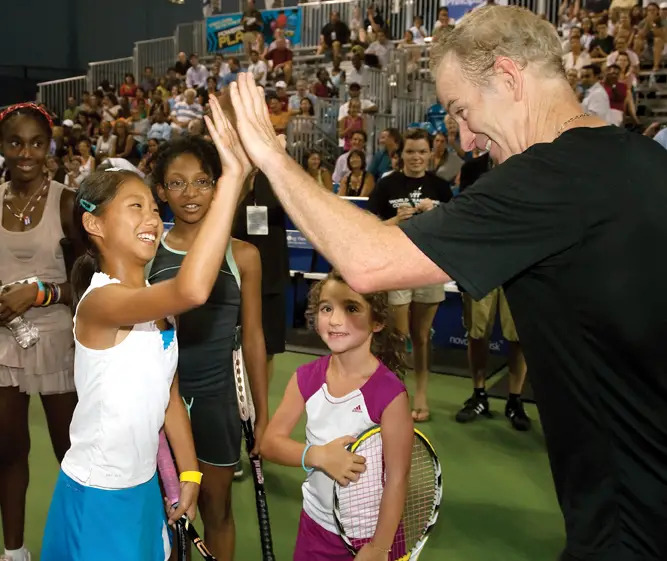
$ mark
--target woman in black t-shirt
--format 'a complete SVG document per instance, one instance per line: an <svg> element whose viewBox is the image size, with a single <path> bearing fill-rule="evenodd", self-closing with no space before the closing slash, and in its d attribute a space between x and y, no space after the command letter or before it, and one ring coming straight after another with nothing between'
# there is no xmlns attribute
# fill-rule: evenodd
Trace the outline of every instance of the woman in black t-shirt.
<svg viewBox="0 0 667 561"><path fill-rule="evenodd" d="M448 182L426 171L431 157L431 139L426 131L419 129L407 131L401 156L403 164L402 171L395 171L380 180L370 196L368 209L390 225L395 225L409 219L414 215L426 212L451 199L452 195ZM395 290L389 292L389 299L397 327L412 341L414 366L417 384L413 402L413 419L417 422L429 421L430 415L427 398L431 327L440 302L444 300L444 284L436 284L408 290Z"/></svg>

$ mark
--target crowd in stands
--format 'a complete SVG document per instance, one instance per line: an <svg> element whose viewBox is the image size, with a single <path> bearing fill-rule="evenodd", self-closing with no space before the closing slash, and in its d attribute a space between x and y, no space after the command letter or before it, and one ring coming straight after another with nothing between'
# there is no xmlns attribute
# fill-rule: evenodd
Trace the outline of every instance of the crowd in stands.
<svg viewBox="0 0 667 561"><path fill-rule="evenodd" d="M127 73L122 84L115 85L104 79L95 91L83 93L80 99L70 96L63 114L52 116L56 124L48 169L54 178L74 188L105 159L125 163L148 175L152 170L158 145L181 134L206 135L203 117L208 108L208 99L233 82L241 71L252 73L259 84L265 86L271 121L277 133L293 132L297 136L316 131L319 104L326 100L337 100L337 127L331 132L339 144L339 157L327 160L320 153L317 167L315 155L307 153L303 164L326 188L341 188L342 193L368 195L383 174L401 165L392 157L402 142L398 130L375 131L370 117L381 109L368 96L371 68L385 69L396 52L407 51L407 74L414 74L431 39L455 25L446 7L440 8L437 20L428 26L418 14L400 41L390 40L386 17L372 4L363 17L358 6L347 23L334 10L322 28L316 54L296 65L291 43L281 27L275 29L272 43L264 44L261 14L250 0L243 16L243 56L218 54L202 61L197 53L181 53L163 76L157 76L149 65L140 77ZM667 31L667 3L617 7L602 4L598 13L581 7L579 0L573 3L563 0L559 13L565 71L585 110L615 125L639 126L642 115L637 105L642 70L659 73L665 62ZM445 121L430 130L433 150L429 169L455 186L461 166L474 155L463 150L458 141L456 121L440 109ZM667 144L661 122L654 122L644 132Z"/></svg>

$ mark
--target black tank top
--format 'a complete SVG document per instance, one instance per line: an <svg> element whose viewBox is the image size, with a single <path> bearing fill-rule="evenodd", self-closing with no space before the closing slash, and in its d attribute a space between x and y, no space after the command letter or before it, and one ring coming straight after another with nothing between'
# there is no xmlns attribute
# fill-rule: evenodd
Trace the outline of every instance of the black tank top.
<svg viewBox="0 0 667 561"><path fill-rule="evenodd" d="M241 295L237 281L232 270L238 270L229 247L226 256L217 279L207 302L202 306L181 314L178 321L178 331L179 351L178 368L180 393L185 397L199 397L215 395L224 395L235 401L232 354L234 346L236 328L240 323L240 313ZM165 243L165 234L152 264L148 278L151 284L170 279L176 276L186 253L169 248Z"/></svg>

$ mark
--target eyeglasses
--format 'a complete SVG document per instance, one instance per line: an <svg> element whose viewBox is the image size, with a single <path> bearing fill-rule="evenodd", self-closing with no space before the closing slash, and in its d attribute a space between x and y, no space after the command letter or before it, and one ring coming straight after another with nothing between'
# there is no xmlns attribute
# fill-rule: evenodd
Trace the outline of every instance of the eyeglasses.
<svg viewBox="0 0 667 561"><path fill-rule="evenodd" d="M189 185L193 185L197 190L201 190L203 191L212 188L214 182L209 178L199 178L193 181L187 181L180 179L175 180L167 182L166 185L167 189L174 191L184 191Z"/></svg>

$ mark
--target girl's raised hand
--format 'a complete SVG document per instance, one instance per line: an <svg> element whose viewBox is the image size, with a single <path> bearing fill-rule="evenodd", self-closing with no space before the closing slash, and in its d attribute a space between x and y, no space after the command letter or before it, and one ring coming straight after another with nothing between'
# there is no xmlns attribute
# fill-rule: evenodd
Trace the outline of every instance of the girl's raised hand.
<svg viewBox="0 0 667 561"><path fill-rule="evenodd" d="M210 105L212 117L206 116L204 118L212 139L216 146L222 165L223 175L222 173L221 180L231 176L237 179L244 180L250 172L252 167L239 138L234 128L226 115L222 109L218 100L215 96L211 96L210 101Z"/></svg>

